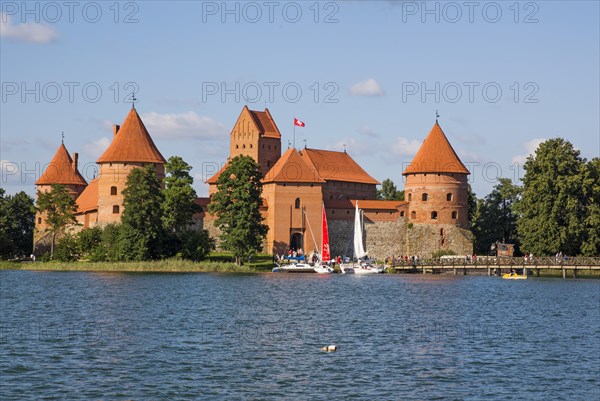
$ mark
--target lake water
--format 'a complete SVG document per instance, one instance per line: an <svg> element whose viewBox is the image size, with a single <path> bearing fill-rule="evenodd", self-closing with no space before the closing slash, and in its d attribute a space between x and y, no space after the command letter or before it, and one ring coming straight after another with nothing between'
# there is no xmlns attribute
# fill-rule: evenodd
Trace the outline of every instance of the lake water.
<svg viewBox="0 0 600 401"><path fill-rule="evenodd" d="M362 276L270 274L236 275L200 274L119 274L111 273L0 271L0 400L98 400L163 399L272 400L596 400L600 399L600 280L538 279L511 281L493 277L398 275ZM321 345L337 344L337 353L320 352Z"/></svg>

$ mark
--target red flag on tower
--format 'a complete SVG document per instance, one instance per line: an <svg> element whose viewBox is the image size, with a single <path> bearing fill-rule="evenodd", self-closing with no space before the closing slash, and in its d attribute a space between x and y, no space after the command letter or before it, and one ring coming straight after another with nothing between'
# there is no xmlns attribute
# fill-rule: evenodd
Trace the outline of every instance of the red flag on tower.
<svg viewBox="0 0 600 401"><path fill-rule="evenodd" d="M305 123L295 118L294 119L294 126L305 127Z"/></svg>

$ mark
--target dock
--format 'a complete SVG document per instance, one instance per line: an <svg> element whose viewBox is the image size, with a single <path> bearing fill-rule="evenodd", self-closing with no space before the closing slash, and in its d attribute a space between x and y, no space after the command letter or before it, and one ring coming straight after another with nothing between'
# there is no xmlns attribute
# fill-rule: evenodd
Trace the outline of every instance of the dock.
<svg viewBox="0 0 600 401"><path fill-rule="evenodd" d="M553 257L537 257L525 259L524 257L487 257L483 256L470 260L466 258L443 259L439 258L433 259L420 259L414 263L410 260L391 266L398 273L443 274L464 275L473 274L490 276L495 275L500 276L513 270L526 270L526 273L539 277L542 270L561 272L563 278L571 277L576 278L578 274L596 274L600 269L600 257L571 257L564 259L560 259Z"/></svg>

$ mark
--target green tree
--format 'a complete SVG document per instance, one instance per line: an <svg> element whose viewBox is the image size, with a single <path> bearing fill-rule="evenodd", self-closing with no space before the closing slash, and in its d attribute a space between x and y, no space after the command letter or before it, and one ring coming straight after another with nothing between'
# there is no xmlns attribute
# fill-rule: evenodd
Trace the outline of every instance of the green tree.
<svg viewBox="0 0 600 401"><path fill-rule="evenodd" d="M584 220L586 234L581 249L582 254L588 256L596 256L600 255L600 158L594 158L585 165L583 171L583 184L585 199L585 207L587 211L587 215Z"/></svg>
<svg viewBox="0 0 600 401"><path fill-rule="evenodd" d="M221 246L225 249L233 252L237 264L241 265L243 259L249 258L262 249L262 243L267 233L268 227L262 223L262 217L259 210L262 202L261 195L262 189L260 165L248 156L236 156L230 162L229 166L222 172L217 182L218 191L212 197L209 207L209 212L217 216L215 224L221 231Z"/></svg>
<svg viewBox="0 0 600 401"><path fill-rule="evenodd" d="M22 191L14 195L4 196L5 192L4 189L0 188L0 258L9 258L27 255L31 252L33 245L33 233L35 222L35 208L33 199L28 195Z"/></svg>
<svg viewBox="0 0 600 401"><path fill-rule="evenodd" d="M470 184L467 184L467 195L468 215L468 219L471 224L471 228L473 225L474 220L475 222L475 217L477 213L478 205L478 199L475 193L474 193Z"/></svg>
<svg viewBox="0 0 600 401"><path fill-rule="evenodd" d="M37 210L41 213L46 213L45 221L52 236L50 258L52 259L54 255L54 249L57 235L65 230L66 226L78 224L75 217L77 208L74 200L68 192L65 186L61 185L52 185L50 191L44 192L38 191L37 204Z"/></svg>
<svg viewBox="0 0 600 401"><path fill-rule="evenodd" d="M404 191L398 191L396 186L391 179L385 179L382 183L381 189L378 189L376 195L378 200L404 200Z"/></svg>
<svg viewBox="0 0 600 401"><path fill-rule="evenodd" d="M142 168L137 168L131 171L126 182L126 187L123 191L124 199L124 208L119 242L120 254L124 260L138 260L159 259L162 255L165 234L162 221L162 205L164 198L158 178L152 165Z"/></svg>
<svg viewBox="0 0 600 401"><path fill-rule="evenodd" d="M90 228L86 228L81 231L77 234L76 240L77 244L77 252L81 258L87 258L91 259L94 254L98 252L98 248L101 246L102 236L102 228L97 226Z"/></svg>
<svg viewBox="0 0 600 401"><path fill-rule="evenodd" d="M560 251L571 256L580 253L583 238L588 234L584 222L587 215L586 204L586 196L583 177L585 162L571 143L561 138L554 138L541 143L533 156L529 157L524 166L523 190L522 197L515 207L520 217L517 224L520 239L524 249L539 255L550 255Z"/></svg>
<svg viewBox="0 0 600 401"><path fill-rule="evenodd" d="M518 200L521 189L512 183L510 179L504 178L500 178L490 193L483 199L478 200L477 207L473 223L473 233L475 237L475 251L478 253L486 253L490 250L490 246L498 241L519 244L517 229L517 217L514 212L514 205Z"/></svg>
<svg viewBox="0 0 600 401"><path fill-rule="evenodd" d="M182 237L181 258L196 261L200 261L206 258L206 257L211 251L215 249L215 243L214 239L210 237L207 230L199 230L197 231L191 230L182 234L181 239Z"/></svg>
<svg viewBox="0 0 600 401"><path fill-rule="evenodd" d="M180 157L175 156L170 158L165 166L167 175L164 180L165 186L163 190L164 197L163 208L163 224L168 231L178 235L187 230L193 223L192 218L194 213L198 212L199 208L196 202L197 196L196 191L192 188L193 179L189 172L193 168Z"/></svg>

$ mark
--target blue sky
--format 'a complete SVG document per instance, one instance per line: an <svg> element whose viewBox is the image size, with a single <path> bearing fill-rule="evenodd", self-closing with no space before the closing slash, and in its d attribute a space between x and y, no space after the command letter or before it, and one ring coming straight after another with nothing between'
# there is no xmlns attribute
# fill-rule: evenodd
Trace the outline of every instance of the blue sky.
<svg viewBox="0 0 600 401"><path fill-rule="evenodd" d="M194 166L198 195L206 196L205 176L228 157L229 132L245 103L252 109L270 109L283 135L283 147L292 139L292 123L295 116L307 124L296 130L296 145L338 150L345 144L349 154L380 182L389 177L402 189L402 172L433 125L438 109L441 127L471 172L471 184L480 198L489 192L498 176L517 178L523 174L520 164L542 139L560 136L572 141L587 159L600 155L599 88L600 9L598 1L478 2L397 2L387 1L319 2L159 2L28 2L3 1L2 6L0 48L0 117L2 184L9 194L21 190L35 194L35 180L58 147L63 130L68 151L79 152L82 174L91 180L96 160L111 140L111 124L122 122L131 106L123 101L132 88L137 87L138 110L164 157L178 155Z"/></svg>

